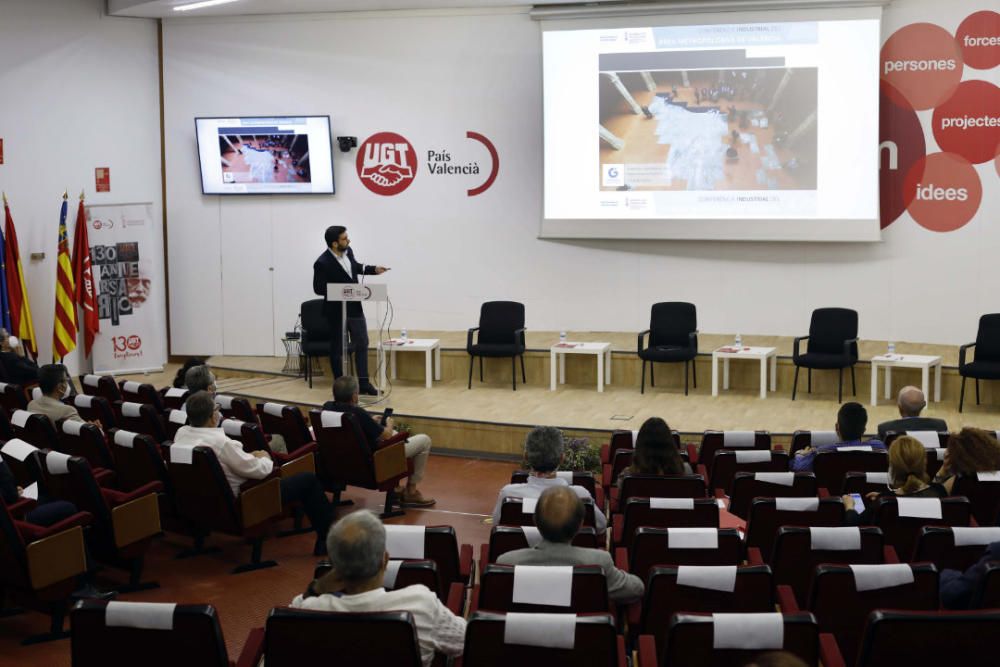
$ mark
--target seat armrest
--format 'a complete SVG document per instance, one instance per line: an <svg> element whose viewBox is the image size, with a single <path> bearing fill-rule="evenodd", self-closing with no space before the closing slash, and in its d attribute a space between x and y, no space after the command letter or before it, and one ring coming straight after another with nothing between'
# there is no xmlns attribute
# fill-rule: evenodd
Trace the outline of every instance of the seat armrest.
<svg viewBox="0 0 1000 667"><path fill-rule="evenodd" d="M795 337L793 341L793 358L796 358L800 356L800 342L809 339L808 334L807 336Z"/></svg>
<svg viewBox="0 0 1000 667"><path fill-rule="evenodd" d="M611 490L611 483L612 465L607 461L608 455L608 445L602 445L601 450L602 474L601 485Z"/></svg>
<svg viewBox="0 0 1000 667"><path fill-rule="evenodd" d="M280 482L277 478L271 478L247 490L241 492L239 496L239 502L244 529L256 526L281 515L283 510L281 501Z"/></svg>
<svg viewBox="0 0 1000 667"><path fill-rule="evenodd" d="M595 499L595 510L606 513L607 509L605 501L604 490L601 485L596 485L595 488L594 501Z"/></svg>
<svg viewBox="0 0 1000 667"><path fill-rule="evenodd" d="M642 606L642 600L627 605L624 609L624 616L627 622L630 632L633 633L637 631L641 622Z"/></svg>
<svg viewBox="0 0 1000 667"><path fill-rule="evenodd" d="M619 489L615 484L609 488L609 493L608 510L613 514L619 512L620 500L620 493Z"/></svg>
<svg viewBox="0 0 1000 667"><path fill-rule="evenodd" d="M845 356L850 357L851 351L851 346L852 344L856 345L858 342L858 338L856 337L851 339L846 339L843 344Z"/></svg>
<svg viewBox="0 0 1000 667"><path fill-rule="evenodd" d="M685 447L688 453L689 465L696 466L698 462L698 451L697 446L693 443L687 443Z"/></svg>
<svg viewBox="0 0 1000 667"><path fill-rule="evenodd" d="M966 354L968 349L973 347L977 344L973 341L972 343L961 345L959 349L959 367L963 367L966 363Z"/></svg>
<svg viewBox="0 0 1000 667"><path fill-rule="evenodd" d="M86 572L86 557L84 544L83 529L79 525L70 528L33 542L26 546L27 566L32 587L36 590L40 590L59 582L68 580Z"/></svg>
<svg viewBox="0 0 1000 667"><path fill-rule="evenodd" d="M523 328L516 329L513 333L514 340L513 341L515 348L519 345L523 347L525 346L525 336L526 328L522 327Z"/></svg>
<svg viewBox="0 0 1000 667"><path fill-rule="evenodd" d="M489 545L485 543L480 545L480 554L479 569L481 573L485 568L488 563L489 553Z"/></svg>
<svg viewBox="0 0 1000 667"><path fill-rule="evenodd" d="M703 478L707 485L709 478L706 465L703 463L699 463L696 467L695 472Z"/></svg>
<svg viewBox="0 0 1000 667"><path fill-rule="evenodd" d="M378 450L400 443L405 443L411 434L407 431L399 432L389 438L378 441L375 449Z"/></svg>
<svg viewBox="0 0 1000 667"><path fill-rule="evenodd" d="M611 541L612 545L620 545L623 541L624 518L623 514L611 514L612 524L612 532Z"/></svg>
<svg viewBox="0 0 1000 667"><path fill-rule="evenodd" d="M615 560L615 566L620 570L628 572L629 570L628 552L626 548L622 547L616 547L614 552Z"/></svg>
<svg viewBox="0 0 1000 667"><path fill-rule="evenodd" d="M473 547L469 544L462 544L460 547L459 572L466 586L471 583L474 577L474 570L475 564L473 558Z"/></svg>
<svg viewBox="0 0 1000 667"><path fill-rule="evenodd" d="M123 492L112 489L102 488L100 490L102 495L107 503L112 507L116 507L133 501L147 495L159 493L163 491L163 483L159 481L154 481L146 484L128 493Z"/></svg>
<svg viewBox="0 0 1000 667"><path fill-rule="evenodd" d="M480 592L480 585L476 585L471 588L470 594L470 598L468 611L470 616L474 612L478 610L478 600Z"/></svg>
<svg viewBox="0 0 1000 667"><path fill-rule="evenodd" d="M824 667L846 667L844 660L833 634L829 633L820 633L820 643L819 647L820 651L820 660Z"/></svg>
<svg viewBox="0 0 1000 667"><path fill-rule="evenodd" d="M55 534L77 526L83 527L87 526L92 522L93 518L92 514L88 512L78 512L69 517L49 526L41 526L20 521L15 521L16 526L26 542L31 542L49 537Z"/></svg>
<svg viewBox="0 0 1000 667"><path fill-rule="evenodd" d="M656 642L654 635L639 635L637 643L637 667L658 667Z"/></svg>
<svg viewBox="0 0 1000 667"><path fill-rule="evenodd" d="M616 635L617 655L617 663L618 667L627 667L628 662L625 641L622 635Z"/></svg>
<svg viewBox="0 0 1000 667"><path fill-rule="evenodd" d="M724 489L720 488L716 488L714 491L714 497L717 499L723 499L723 500L727 498L727 496ZM703 466L699 466L700 469Z"/></svg>
<svg viewBox="0 0 1000 667"><path fill-rule="evenodd" d="M8 511L14 519L23 518L26 513L32 510L37 506L37 502L35 500L28 498L21 498L14 503L7 506Z"/></svg>
<svg viewBox="0 0 1000 667"><path fill-rule="evenodd" d="M453 582L449 587L446 605L451 612L457 616L463 617L465 588L463 584L458 582Z"/></svg>
<svg viewBox="0 0 1000 667"><path fill-rule="evenodd" d="M473 333L479 330L479 327L474 327L467 330L467 350L470 349L473 343Z"/></svg>
<svg viewBox="0 0 1000 667"><path fill-rule="evenodd" d="M797 613L801 611L795 598L794 592L790 586L786 585L780 585L776 587L778 605L780 606L782 613L786 614Z"/></svg>
<svg viewBox="0 0 1000 667"><path fill-rule="evenodd" d="M644 337L650 333L650 329L647 329L640 332L639 331L637 343L638 352L642 353L641 352L644 348Z"/></svg>
<svg viewBox="0 0 1000 667"><path fill-rule="evenodd" d="M689 347L693 347L697 353L697 345L698 329L689 333L688 338L689 336Z"/></svg>
<svg viewBox="0 0 1000 667"><path fill-rule="evenodd" d="M251 629L236 664L236 667L257 667L263 657L263 651L265 635L265 629L260 627Z"/></svg>
<svg viewBox="0 0 1000 667"><path fill-rule="evenodd" d="M749 547L747 550L747 560L749 565L765 565L759 547Z"/></svg>
<svg viewBox="0 0 1000 667"><path fill-rule="evenodd" d="M893 546L887 545L883 547L883 556L885 564L897 564L900 562L897 554Z"/></svg>
<svg viewBox="0 0 1000 667"><path fill-rule="evenodd" d="M818 487L817 492L818 497L822 498L826 498L831 497L829 491L824 487Z"/></svg>
<svg viewBox="0 0 1000 667"><path fill-rule="evenodd" d="M280 478L285 479L292 476L303 473L315 473L315 455L311 452L303 456L291 460L280 466L279 470Z"/></svg>

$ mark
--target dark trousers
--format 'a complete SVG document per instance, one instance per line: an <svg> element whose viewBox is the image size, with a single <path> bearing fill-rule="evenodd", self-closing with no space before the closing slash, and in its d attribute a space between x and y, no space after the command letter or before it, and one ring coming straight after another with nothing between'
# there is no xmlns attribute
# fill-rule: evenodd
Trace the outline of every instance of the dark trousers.
<svg viewBox="0 0 1000 667"><path fill-rule="evenodd" d="M296 502L301 504L307 516L320 541L325 541L328 530L333 518L333 509L323 490L321 484L314 473L303 472L280 481L282 504Z"/></svg>
<svg viewBox="0 0 1000 667"><path fill-rule="evenodd" d="M56 500L54 501L48 501L38 505L33 509L25 514L25 518L28 523L47 527L55 524L77 513L77 509L71 502Z"/></svg>
<svg viewBox="0 0 1000 667"><path fill-rule="evenodd" d="M347 316L347 329L350 340L354 347L357 374L360 386L363 388L370 383L368 372L368 352L369 340L365 316L357 317ZM343 369L342 350L343 346L340 318L329 318L331 332L330 353L330 361L334 379L340 377L344 374Z"/></svg>

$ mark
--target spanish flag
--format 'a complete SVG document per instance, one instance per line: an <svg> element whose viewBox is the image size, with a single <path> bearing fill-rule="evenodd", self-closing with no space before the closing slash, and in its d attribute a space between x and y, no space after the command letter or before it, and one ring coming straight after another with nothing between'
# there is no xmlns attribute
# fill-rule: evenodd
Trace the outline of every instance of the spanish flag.
<svg viewBox="0 0 1000 667"><path fill-rule="evenodd" d="M37 348L30 306L20 259L18 242L13 220L7 199L5 194L3 198L5 213L5 245L4 270L6 278L11 324L11 334L19 338L25 350L33 357L37 358Z"/></svg>
<svg viewBox="0 0 1000 667"><path fill-rule="evenodd" d="M76 293L70 254L66 221L68 209L68 195L64 193L60 214L55 299L55 311L53 335L53 362L61 361L70 351L76 348L77 329L76 324Z"/></svg>

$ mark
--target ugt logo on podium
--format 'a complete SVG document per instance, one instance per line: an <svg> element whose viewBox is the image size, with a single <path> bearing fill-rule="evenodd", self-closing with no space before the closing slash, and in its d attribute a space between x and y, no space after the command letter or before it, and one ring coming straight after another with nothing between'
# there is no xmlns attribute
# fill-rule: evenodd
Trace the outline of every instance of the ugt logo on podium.
<svg viewBox="0 0 1000 667"><path fill-rule="evenodd" d="M379 132L366 139L357 153L356 167L360 180L370 191L383 196L391 196L399 194L407 188L415 178L417 165L417 158L415 150L405 137L392 132Z"/></svg>

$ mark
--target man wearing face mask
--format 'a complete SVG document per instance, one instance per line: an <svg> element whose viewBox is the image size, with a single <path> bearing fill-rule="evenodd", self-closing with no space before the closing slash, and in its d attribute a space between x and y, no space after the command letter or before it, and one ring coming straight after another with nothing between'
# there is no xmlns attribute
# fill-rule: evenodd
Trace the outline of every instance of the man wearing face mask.
<svg viewBox="0 0 1000 667"><path fill-rule="evenodd" d="M6 329L0 328L0 364L7 375L8 381L22 385L37 382L39 369L36 363L26 355L23 347L15 337L10 336Z"/></svg>
<svg viewBox="0 0 1000 667"><path fill-rule="evenodd" d="M62 399L70 394L70 380L65 366L61 364L46 364L39 369L38 376L39 387L43 395L33 400L28 405L26 409L30 412L43 414L48 417L53 424L66 420L80 422L86 421L73 406L63 403Z"/></svg>

